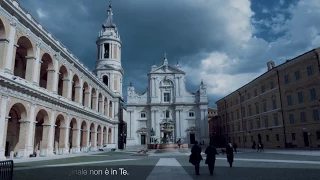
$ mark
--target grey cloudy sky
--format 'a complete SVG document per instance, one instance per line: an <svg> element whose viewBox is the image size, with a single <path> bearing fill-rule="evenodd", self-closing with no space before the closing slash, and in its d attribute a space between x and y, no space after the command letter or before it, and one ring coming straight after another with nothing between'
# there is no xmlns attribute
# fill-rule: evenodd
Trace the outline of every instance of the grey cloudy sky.
<svg viewBox="0 0 320 180"><path fill-rule="evenodd" d="M114 19L119 30L123 44L122 53L122 64L125 72L124 83L124 96L126 96L126 89L131 81L134 85L138 93L145 92L147 85L147 74L151 69L153 63L161 64L164 52L168 53L169 64L175 65L178 59L181 66L187 73L187 89L194 92L198 90L201 79L207 84L209 96L210 106L215 107L215 101L242 86L265 71L267 61L272 60L278 65L286 60L319 46L320 44L319 28L320 12L320 1L314 0L221 0L113 0ZM105 0L56 0L52 1L24 0L19 3L36 18L47 29L65 45L83 62L92 70L95 63L97 51L95 42L102 24L106 20L109 1Z"/></svg>

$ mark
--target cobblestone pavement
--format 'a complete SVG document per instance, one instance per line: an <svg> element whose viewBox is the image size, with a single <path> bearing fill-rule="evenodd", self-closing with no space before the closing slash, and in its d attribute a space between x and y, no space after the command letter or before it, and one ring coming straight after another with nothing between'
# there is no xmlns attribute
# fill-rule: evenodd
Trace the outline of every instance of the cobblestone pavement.
<svg viewBox="0 0 320 180"><path fill-rule="evenodd" d="M201 176L196 176L194 172L194 168L188 161L188 154L184 152L176 156L166 153L161 153L161 156L133 156L127 153L114 153L107 152L99 154L94 154L85 156L35 162L23 163L15 163L14 180L23 180L27 179L34 180L39 180L92 179L134 179L141 180L145 179L149 180L158 179L173 179L177 180L181 179L185 180L194 179L245 180L274 180L279 179L283 180L302 179L319 179L320 157L316 156L311 156L282 154L259 152L240 152L235 155L234 167L229 168L224 154L217 156L215 172L214 176L210 176L207 167L203 160L201 163L200 172Z"/></svg>

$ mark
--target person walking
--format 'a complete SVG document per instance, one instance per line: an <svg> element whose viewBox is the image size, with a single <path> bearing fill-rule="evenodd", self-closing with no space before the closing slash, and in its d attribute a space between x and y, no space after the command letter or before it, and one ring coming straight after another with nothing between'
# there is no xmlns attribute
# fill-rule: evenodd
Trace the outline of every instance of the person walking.
<svg viewBox="0 0 320 180"><path fill-rule="evenodd" d="M177 142L179 148L180 150L181 144L181 139L179 138Z"/></svg>
<svg viewBox="0 0 320 180"><path fill-rule="evenodd" d="M227 160L230 166L231 167L232 167L234 155L233 152L232 144L230 142L226 148Z"/></svg>
<svg viewBox="0 0 320 180"><path fill-rule="evenodd" d="M207 164L209 169L210 175L213 175L215 163L217 153L218 154L213 142L210 142L210 145L206 148L205 153L207 155L205 163Z"/></svg>
<svg viewBox="0 0 320 180"><path fill-rule="evenodd" d="M234 141L233 146L234 152L237 153L237 145Z"/></svg>
<svg viewBox="0 0 320 180"><path fill-rule="evenodd" d="M259 142L258 145L257 152L261 152L261 142Z"/></svg>
<svg viewBox="0 0 320 180"><path fill-rule="evenodd" d="M200 167L200 163L203 159L201 155L202 150L200 146L199 146L197 141L195 141L194 145L191 150L191 156L190 154L189 162L195 166L195 169L196 175L200 175L199 171Z"/></svg>

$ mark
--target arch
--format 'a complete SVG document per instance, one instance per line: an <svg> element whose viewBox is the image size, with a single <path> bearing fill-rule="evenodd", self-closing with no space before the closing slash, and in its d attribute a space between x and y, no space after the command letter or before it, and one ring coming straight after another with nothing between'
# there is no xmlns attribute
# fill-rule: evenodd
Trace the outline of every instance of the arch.
<svg viewBox="0 0 320 180"><path fill-rule="evenodd" d="M5 53L7 44L5 40L6 38L7 40L6 35L6 29L4 24L1 18L0 19L0 67L2 70L5 66Z"/></svg>
<svg viewBox="0 0 320 180"><path fill-rule="evenodd" d="M6 132L5 151L5 156L10 156L10 152L12 151L16 154L19 148L20 149L24 149L26 144L26 141L24 137L22 137L26 134L21 134L21 130L20 128L21 126L19 121L22 120L26 120L27 116L27 111L25 107L22 103L15 103L9 108L8 117L9 117Z"/></svg>
<svg viewBox="0 0 320 180"><path fill-rule="evenodd" d="M68 96L68 83L69 73L67 69L63 64L59 69L59 73L58 88L58 95L62 96L67 98Z"/></svg>
<svg viewBox="0 0 320 180"><path fill-rule="evenodd" d="M89 86L87 82L84 82L83 85L83 91L82 96L83 96L82 100L82 104L83 106L87 106L88 108L89 95L90 91L89 90Z"/></svg>
<svg viewBox="0 0 320 180"><path fill-rule="evenodd" d="M71 148L76 148L77 146L78 130L78 124L76 119L74 118L72 118L70 122L69 137L69 150L71 150Z"/></svg>
<svg viewBox="0 0 320 180"><path fill-rule="evenodd" d="M112 129L110 127L108 130L108 143L110 144L112 141L111 142L112 138Z"/></svg>
<svg viewBox="0 0 320 180"><path fill-rule="evenodd" d="M51 57L48 53L44 53L41 59L41 61L42 61L40 69L39 82L40 87L51 90L53 90L52 87L54 76L54 72L53 61ZM50 73L49 71L50 69Z"/></svg>
<svg viewBox="0 0 320 180"><path fill-rule="evenodd" d="M57 154L58 154L60 148L65 148L65 144L66 128L66 122L65 117L61 114L60 114L56 117L55 121L55 125L54 142L54 153Z"/></svg>
<svg viewBox="0 0 320 180"><path fill-rule="evenodd" d="M79 78L75 73L72 79L72 83L73 81L72 86L72 101L75 101L79 99L80 91L79 93L80 88L79 90L80 86L80 82Z"/></svg>
<svg viewBox="0 0 320 180"><path fill-rule="evenodd" d="M42 149L47 149L49 144L48 145L50 130L50 123L49 116L47 111L43 109L39 110L36 116L36 124L34 138L34 152L35 152Z"/></svg>
<svg viewBox="0 0 320 180"><path fill-rule="evenodd" d="M90 141L89 146L91 147L95 147L96 145L95 132L96 134L95 130L96 132L95 125L94 123L91 123L90 128L90 138L89 136Z"/></svg>
<svg viewBox="0 0 320 180"><path fill-rule="evenodd" d="M104 75L102 79L103 79L103 83L107 86L109 86L109 77L106 75Z"/></svg>
<svg viewBox="0 0 320 180"><path fill-rule="evenodd" d="M33 69L34 64L32 63L27 63L27 58L34 58L34 55L33 46L31 42L27 37L23 36L19 38L17 42L18 47L16 50L15 60L13 64L14 74L14 75L24 79L32 81Z"/></svg>

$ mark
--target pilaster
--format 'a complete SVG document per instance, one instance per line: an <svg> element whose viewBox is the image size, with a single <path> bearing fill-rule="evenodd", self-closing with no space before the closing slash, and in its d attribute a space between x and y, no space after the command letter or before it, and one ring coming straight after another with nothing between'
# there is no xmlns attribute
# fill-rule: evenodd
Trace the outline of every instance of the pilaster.
<svg viewBox="0 0 320 180"><path fill-rule="evenodd" d="M7 96L2 96L1 99L1 105L0 109L1 113L0 120L0 153L0 160L6 159L5 158L5 146L7 130L7 124L8 119L6 117L7 106L8 98Z"/></svg>
<svg viewBox="0 0 320 180"><path fill-rule="evenodd" d="M41 65L40 61L41 63L40 58L40 50L41 42L37 42L36 47L36 52L35 63L34 67L33 82L34 85L39 85L40 75L40 68L41 70L40 66L41 68L40 63ZM49 81L49 78L48 79Z"/></svg>
<svg viewBox="0 0 320 180"><path fill-rule="evenodd" d="M11 74L13 74L13 63L15 60L15 50L14 52L15 46L14 48L15 39L14 39L16 35L16 30L18 22L17 18L13 17L12 21L10 22L10 26L9 39L8 37L9 41L7 51L7 53L5 59L5 72Z"/></svg>

